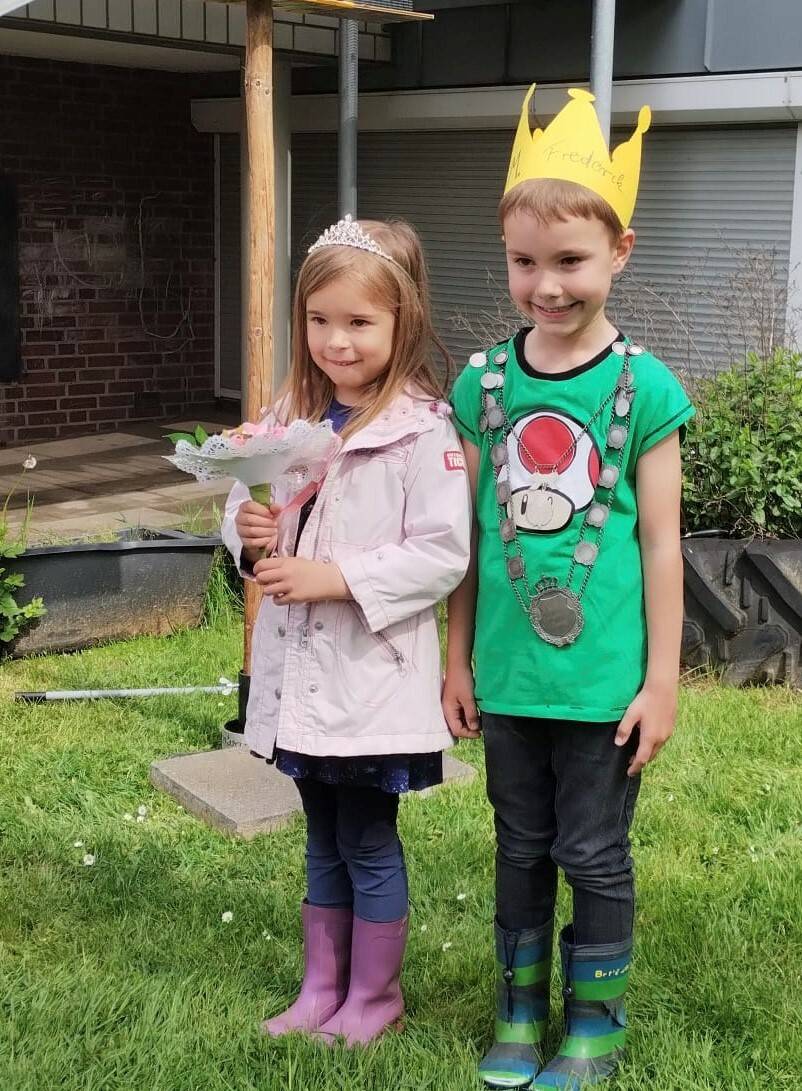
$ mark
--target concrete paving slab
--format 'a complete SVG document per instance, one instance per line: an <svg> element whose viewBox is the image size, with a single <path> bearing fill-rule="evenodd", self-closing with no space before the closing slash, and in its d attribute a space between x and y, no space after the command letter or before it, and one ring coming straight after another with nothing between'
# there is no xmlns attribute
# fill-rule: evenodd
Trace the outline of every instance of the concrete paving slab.
<svg viewBox="0 0 802 1091"><path fill-rule="evenodd" d="M173 797L189 812L220 831L247 839L286 825L302 806L293 781L244 749L227 748L222 750L182 755L154 762L150 770L151 783Z"/></svg>
<svg viewBox="0 0 802 1091"><path fill-rule="evenodd" d="M22 493L34 493L34 479L37 489L43 481L47 485L63 483L63 477L56 468L56 463L43 463L38 465L35 472L30 472L20 479L20 475L15 468L6 468L0 467L0 490L5 489L6 491L16 484Z"/></svg>
<svg viewBox="0 0 802 1091"><path fill-rule="evenodd" d="M10 508L26 507L26 497L30 497L33 502L37 503L39 497L57 492L66 492L70 495L58 499L60 503L72 497L81 498L86 493L74 479L64 477L60 480L54 480L37 473L36 488L19 488L18 484L14 478L0 475L0 497L4 497L17 485L17 490L12 498L14 502ZM53 479L57 476L53 474Z"/></svg>
<svg viewBox="0 0 802 1091"><path fill-rule="evenodd" d="M93 434L67 439L22 445L0 450L0 466L15 466L21 463L28 454L33 454L38 460L61 459L82 455L89 457L105 454L113 450L136 447L154 443L153 438L126 433L113 434L109 433L91 433Z"/></svg>
<svg viewBox="0 0 802 1091"><path fill-rule="evenodd" d="M173 500L190 501L194 498L199 499L217 496L227 496L233 482L230 478L213 482L202 483L190 481L186 484L177 484L157 487L151 494L152 497L162 497Z"/></svg>
<svg viewBox="0 0 802 1091"><path fill-rule="evenodd" d="M172 422L164 426L164 433L167 434L178 431L193 432L198 423L207 433L211 434L223 431L224 429L233 427L232 423L223 423L219 421L187 421Z"/></svg>
<svg viewBox="0 0 802 1091"><path fill-rule="evenodd" d="M181 755L154 762L150 769L150 779L154 786L170 795L189 812L213 827L231 835L248 839L281 827L301 810L301 803L293 781L262 760L254 757L244 748L228 747L221 750ZM477 774L475 768L444 754L444 782L469 781ZM428 788L425 794L438 790Z"/></svg>
<svg viewBox="0 0 802 1091"><path fill-rule="evenodd" d="M15 484L17 490L10 503L9 522L15 529L25 523L26 493L33 498L33 517L29 525L31 543L45 533L78 537L85 531L95 532L125 525L177 526L186 521L187 513L206 513L228 493L229 481L201 486L165 461L170 446L162 437L169 431L190 430L195 421L132 423L124 433L97 433L0 450L0 497ZM201 421L210 434L232 424L234 418L222 410L221 419ZM37 468L24 476L24 488L19 489L21 465L29 453L37 457Z"/></svg>
<svg viewBox="0 0 802 1091"><path fill-rule="evenodd" d="M171 525L176 526L181 522L183 517L176 507L168 512L150 505L150 498L147 506L124 508L116 512L119 518L126 526L159 527Z"/></svg>
<svg viewBox="0 0 802 1091"><path fill-rule="evenodd" d="M152 506L153 495L149 490L141 489L139 490L127 490L114 493L110 493L105 496L93 496L87 500L91 510L100 514L110 512L121 511L142 506Z"/></svg>
<svg viewBox="0 0 802 1091"><path fill-rule="evenodd" d="M46 496L46 503L38 506L42 508L51 504L62 504L80 502L86 500L86 493L78 489L60 485L56 485L43 490L38 490L34 497L33 512L37 510L38 496Z"/></svg>
<svg viewBox="0 0 802 1091"><path fill-rule="evenodd" d="M90 513L97 510L95 500L78 490L74 490L79 494L79 499L50 504L35 505L34 510L41 516L46 516L50 518L57 518L62 515L66 517L83 512Z"/></svg>
<svg viewBox="0 0 802 1091"><path fill-rule="evenodd" d="M35 512L29 524L28 539L33 545L37 537L45 532L49 534L80 537L85 534L92 534L107 530L123 530L127 527L146 526L155 528L160 527L177 527L184 517L178 510L166 511L150 507L132 508L99 512L92 506L88 506L85 514L62 514L57 518L45 511L38 520ZM9 525L20 526L21 519L12 517L21 513L9 513Z"/></svg>
<svg viewBox="0 0 802 1091"><path fill-rule="evenodd" d="M443 768L444 784L455 782L463 782L467 783L474 779L476 775L476 769L472 766L453 757L451 753L447 752L443 754ZM429 789L425 789L423 794L428 794L432 792L436 792L441 786L437 785Z"/></svg>

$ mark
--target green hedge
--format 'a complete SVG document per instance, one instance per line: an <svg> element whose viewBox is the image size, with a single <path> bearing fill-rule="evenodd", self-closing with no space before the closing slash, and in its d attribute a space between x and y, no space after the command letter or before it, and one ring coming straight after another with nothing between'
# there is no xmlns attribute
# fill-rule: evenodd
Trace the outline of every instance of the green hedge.
<svg viewBox="0 0 802 1091"><path fill-rule="evenodd" d="M751 353L745 362L698 384L693 398L698 412L688 427L684 456L683 517L689 531L716 529L739 537L802 537L802 355L781 349L765 360Z"/></svg>

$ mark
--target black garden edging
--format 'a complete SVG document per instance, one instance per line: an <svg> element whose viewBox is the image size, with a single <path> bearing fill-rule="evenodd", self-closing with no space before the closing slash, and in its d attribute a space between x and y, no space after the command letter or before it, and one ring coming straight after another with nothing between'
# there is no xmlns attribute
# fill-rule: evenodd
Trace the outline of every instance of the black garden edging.
<svg viewBox="0 0 802 1091"><path fill-rule="evenodd" d="M683 538L685 598L685 618L683 628L682 657L685 667L711 667L720 671L725 682L735 685L776 682L802 687L802 540L740 540L704 536Z"/></svg>
<svg viewBox="0 0 802 1091"><path fill-rule="evenodd" d="M75 650L95 644L147 634L164 635L199 623L215 551L222 543L219 536L198 537L176 530L152 530L141 528L121 532L113 542L34 547L7 563L8 570L20 572L26 581L17 598L20 604L40 595L48 612L26 628L8 650L12 656Z"/></svg>

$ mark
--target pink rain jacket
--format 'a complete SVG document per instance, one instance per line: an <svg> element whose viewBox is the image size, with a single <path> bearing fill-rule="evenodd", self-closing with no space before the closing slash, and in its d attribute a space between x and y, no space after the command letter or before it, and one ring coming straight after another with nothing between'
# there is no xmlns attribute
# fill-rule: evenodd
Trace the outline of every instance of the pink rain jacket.
<svg viewBox="0 0 802 1091"><path fill-rule="evenodd" d="M277 606L264 596L255 626L245 741L258 754L272 757L274 746L307 754L344 756L431 752L449 747L453 742L442 713L440 656L434 607L461 582L469 562L471 506L467 475L459 441L443 404L404 394L366 427L347 439L332 463L298 544L297 556L338 564L354 600ZM239 505L249 497L245 486L236 484L229 495L221 534L241 572L241 544L234 521ZM298 510L279 518L279 554L290 555L297 536Z"/></svg>

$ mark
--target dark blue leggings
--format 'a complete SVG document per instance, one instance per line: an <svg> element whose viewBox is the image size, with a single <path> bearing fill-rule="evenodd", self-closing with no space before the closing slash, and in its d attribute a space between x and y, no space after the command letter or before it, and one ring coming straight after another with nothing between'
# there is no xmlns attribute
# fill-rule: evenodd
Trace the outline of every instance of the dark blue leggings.
<svg viewBox="0 0 802 1091"><path fill-rule="evenodd" d="M307 821L307 899L310 904L322 907L353 907L354 914L364 920L375 922L389 922L405 917L408 907L408 887L403 851L397 830L398 795L372 788L331 785L305 778L295 781L301 797Z"/></svg>

